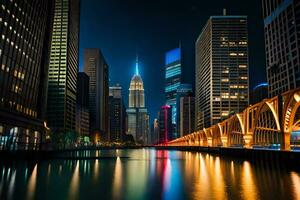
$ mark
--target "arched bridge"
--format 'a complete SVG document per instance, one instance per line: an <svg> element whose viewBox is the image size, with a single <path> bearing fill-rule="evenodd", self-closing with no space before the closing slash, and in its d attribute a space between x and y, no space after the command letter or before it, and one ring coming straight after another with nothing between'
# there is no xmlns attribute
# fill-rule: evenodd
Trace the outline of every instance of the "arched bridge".
<svg viewBox="0 0 300 200"><path fill-rule="evenodd" d="M272 148L276 149L289 150L292 148L300 148L300 88L292 90L270 99L266 99L254 105L247 107L243 112L236 114L225 120L208 128L198 131L192 133L171 141L165 144L169 146L208 146L215 147L219 146L226 147L264 148Z"/></svg>

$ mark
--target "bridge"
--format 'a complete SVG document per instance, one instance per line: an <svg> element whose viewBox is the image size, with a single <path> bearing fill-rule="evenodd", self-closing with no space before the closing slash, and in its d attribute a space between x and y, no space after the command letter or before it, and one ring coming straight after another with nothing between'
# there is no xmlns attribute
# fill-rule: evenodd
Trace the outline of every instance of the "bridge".
<svg viewBox="0 0 300 200"><path fill-rule="evenodd" d="M286 92L281 95L268 99L266 99L254 105L251 105L245 109L240 113L238 113L223 121L208 128L198 131L192 133L176 139L169 142L163 145L170 146L191 146L226 147L262 148L272 148L284 150L291 150L300 147L300 88Z"/></svg>

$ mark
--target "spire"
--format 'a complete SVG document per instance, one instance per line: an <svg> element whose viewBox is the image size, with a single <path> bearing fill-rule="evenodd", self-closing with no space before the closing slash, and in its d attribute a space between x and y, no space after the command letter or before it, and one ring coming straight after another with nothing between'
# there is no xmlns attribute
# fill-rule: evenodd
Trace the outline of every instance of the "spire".
<svg viewBox="0 0 300 200"><path fill-rule="evenodd" d="M135 69L136 67L135 71L135 75L139 75L139 67L138 58L138 54L136 54L136 64Z"/></svg>

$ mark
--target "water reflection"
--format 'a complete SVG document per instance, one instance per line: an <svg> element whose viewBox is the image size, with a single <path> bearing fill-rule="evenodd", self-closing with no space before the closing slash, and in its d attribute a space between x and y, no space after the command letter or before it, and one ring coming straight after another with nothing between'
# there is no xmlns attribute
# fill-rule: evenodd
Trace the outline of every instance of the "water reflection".
<svg viewBox="0 0 300 200"><path fill-rule="evenodd" d="M255 163L241 160L228 159L209 154L174 151L157 151L150 149L134 150L82 151L73 155L106 157L110 159L84 160L77 161L69 160L62 160L44 161L32 164L23 161L0 164L0 199L55 199L123 199L127 200L143 199L147 200L158 199L245 199L300 199L300 177L299 172L280 167L262 162Z"/></svg>

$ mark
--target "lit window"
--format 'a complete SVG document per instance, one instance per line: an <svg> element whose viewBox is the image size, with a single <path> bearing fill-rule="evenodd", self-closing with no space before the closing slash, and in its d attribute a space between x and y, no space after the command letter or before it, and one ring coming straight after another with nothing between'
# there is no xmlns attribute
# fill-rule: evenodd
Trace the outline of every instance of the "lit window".
<svg viewBox="0 0 300 200"><path fill-rule="evenodd" d="M247 80L249 78L245 77L241 77L242 80Z"/></svg>
<svg viewBox="0 0 300 200"><path fill-rule="evenodd" d="M225 78L226 79L221 79L222 82L229 82L229 79Z"/></svg>
<svg viewBox="0 0 300 200"><path fill-rule="evenodd" d="M247 65L239 65L239 68L247 68Z"/></svg>
<svg viewBox="0 0 300 200"><path fill-rule="evenodd" d="M237 53L231 53L228 55L233 56L237 56Z"/></svg>

